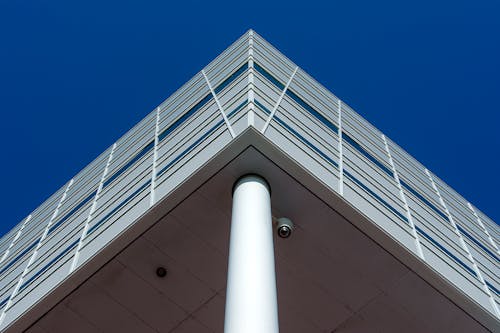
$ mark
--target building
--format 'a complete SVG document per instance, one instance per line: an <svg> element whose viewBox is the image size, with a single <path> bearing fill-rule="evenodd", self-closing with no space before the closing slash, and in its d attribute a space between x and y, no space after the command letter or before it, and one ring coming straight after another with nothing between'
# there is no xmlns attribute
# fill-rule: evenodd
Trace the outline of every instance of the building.
<svg viewBox="0 0 500 333"><path fill-rule="evenodd" d="M271 316L277 302L281 332L474 332L499 331L499 226L279 52L253 31L249 31L97 158L0 240L0 329L9 332L220 332L227 321L247 314L229 314L237 305L224 311L226 295L231 302L259 295L255 310ZM244 234L259 239L256 254L266 259L267 269L250 257L234 255L234 290L226 290L231 220L239 222L233 200L246 202L242 219L265 210L255 194L246 199L232 197L233 185L239 192L238 178L251 172L268 182L260 181L264 201L270 198L271 214L266 211L265 244L249 229ZM285 216L296 224L290 238L274 237L274 254L271 222ZM264 275L269 290L246 288ZM244 244L247 236L230 244Z"/></svg>

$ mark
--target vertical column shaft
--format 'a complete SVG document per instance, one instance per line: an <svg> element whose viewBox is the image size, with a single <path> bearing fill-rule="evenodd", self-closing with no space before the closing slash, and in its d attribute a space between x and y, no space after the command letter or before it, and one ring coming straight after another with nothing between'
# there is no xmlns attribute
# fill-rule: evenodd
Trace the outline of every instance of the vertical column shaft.
<svg viewBox="0 0 500 333"><path fill-rule="evenodd" d="M256 175L248 175L239 179L234 185L229 255L225 316L225 333L279 333L273 238L273 233L269 185L264 179Z"/></svg>

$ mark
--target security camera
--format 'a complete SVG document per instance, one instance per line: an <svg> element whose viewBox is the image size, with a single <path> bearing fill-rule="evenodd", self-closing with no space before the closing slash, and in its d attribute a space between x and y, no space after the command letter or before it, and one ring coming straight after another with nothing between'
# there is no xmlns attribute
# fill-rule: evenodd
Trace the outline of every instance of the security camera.
<svg viewBox="0 0 500 333"><path fill-rule="evenodd" d="M278 236L282 238L289 238L294 228L294 224L293 223L290 219L282 217L283 218L278 218L276 221L276 229Z"/></svg>

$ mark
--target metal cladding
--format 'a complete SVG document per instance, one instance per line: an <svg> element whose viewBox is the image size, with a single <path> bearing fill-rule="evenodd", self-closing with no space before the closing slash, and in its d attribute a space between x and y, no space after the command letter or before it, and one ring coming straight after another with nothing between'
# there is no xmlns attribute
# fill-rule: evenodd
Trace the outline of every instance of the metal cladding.
<svg viewBox="0 0 500 333"><path fill-rule="evenodd" d="M221 150L230 148L234 139L251 127L329 189L367 217L376 226L394 239L410 253L440 274L452 285L494 317L500 318L499 248L500 232L497 224L486 216L339 99L309 76L253 31L248 31L225 51L68 182L0 240L0 329L4 329L20 318L28 309L51 293L65 280L110 244L153 206L163 200Z"/></svg>

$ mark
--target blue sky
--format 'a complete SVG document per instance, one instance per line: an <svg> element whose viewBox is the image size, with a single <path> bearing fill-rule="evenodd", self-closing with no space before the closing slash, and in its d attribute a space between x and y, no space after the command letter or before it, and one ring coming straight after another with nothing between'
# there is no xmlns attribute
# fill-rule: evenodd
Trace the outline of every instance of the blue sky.
<svg viewBox="0 0 500 333"><path fill-rule="evenodd" d="M422 1L411 3L404 1L377 2L373 1L277 2L266 1L234 2L180 1L173 4L168 1L73 2L74 1L0 1L0 130L2 153L0 168L2 178L0 235L10 229L161 102L195 74L248 29L253 28L286 55L492 218L500 222L498 198L500 161L500 110L498 103L500 88L500 1Z"/></svg>

